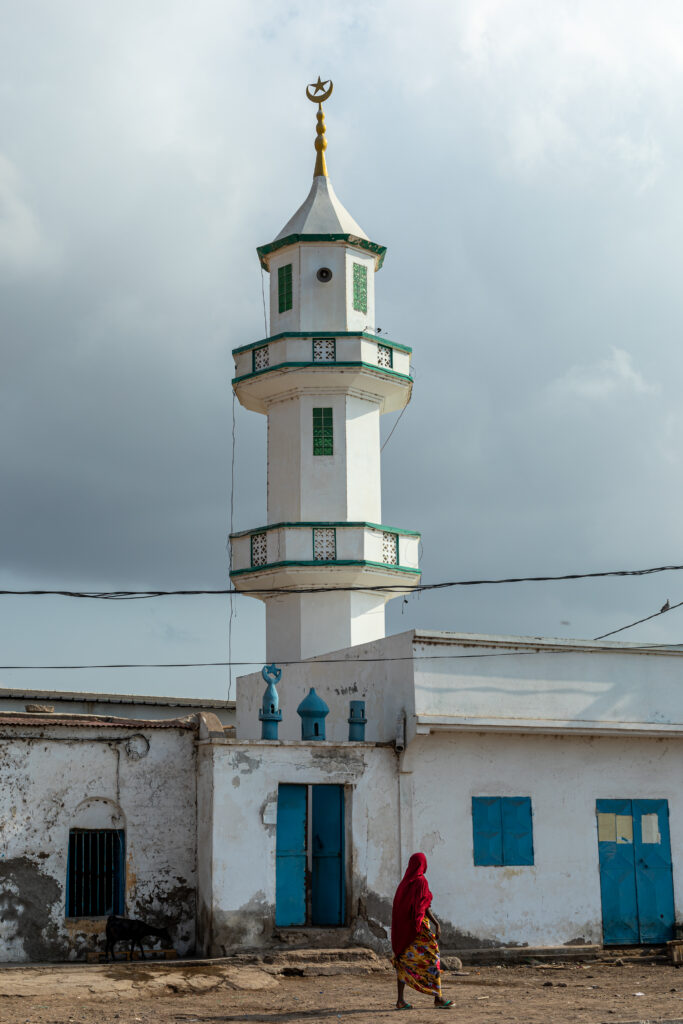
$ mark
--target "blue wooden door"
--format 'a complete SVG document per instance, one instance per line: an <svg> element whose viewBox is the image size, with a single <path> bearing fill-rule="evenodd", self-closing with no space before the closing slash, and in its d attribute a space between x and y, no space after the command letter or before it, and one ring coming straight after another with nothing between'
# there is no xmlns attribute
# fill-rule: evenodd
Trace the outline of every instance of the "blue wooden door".
<svg viewBox="0 0 683 1024"><path fill-rule="evenodd" d="M278 791L276 838L276 903L275 922L277 926L284 927L306 924L307 815L307 785L280 784Z"/></svg>
<svg viewBox="0 0 683 1024"><path fill-rule="evenodd" d="M606 944L635 944L639 942L639 937L633 839L632 809L630 800L597 800L596 805L598 828L599 856L603 927L603 939Z"/></svg>
<svg viewBox="0 0 683 1024"><path fill-rule="evenodd" d="M312 924L318 926L339 926L345 923L344 816L344 791L341 785L314 785L312 789L312 867L311 916Z"/></svg>
<svg viewBox="0 0 683 1024"><path fill-rule="evenodd" d="M634 848L640 941L644 943L662 943L674 938L674 906L669 827L668 802L664 800L633 800Z"/></svg>
<svg viewBox="0 0 683 1024"><path fill-rule="evenodd" d="M596 806L598 826L599 858L604 940L605 944L631 944L666 941L673 937L674 914L672 873L667 800L598 800Z"/></svg>

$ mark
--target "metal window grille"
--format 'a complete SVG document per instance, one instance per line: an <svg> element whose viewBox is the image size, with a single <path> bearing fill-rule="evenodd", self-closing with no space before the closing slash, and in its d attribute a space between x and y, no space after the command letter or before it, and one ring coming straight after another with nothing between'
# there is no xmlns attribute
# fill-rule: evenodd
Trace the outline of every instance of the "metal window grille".
<svg viewBox="0 0 683 1024"><path fill-rule="evenodd" d="M332 408L313 408L313 456L329 456L333 455L333 412Z"/></svg>
<svg viewBox="0 0 683 1024"><path fill-rule="evenodd" d="M267 534L264 532L251 535L251 565L256 566L267 565Z"/></svg>
<svg viewBox="0 0 683 1024"><path fill-rule="evenodd" d="M313 530L313 552L315 561L332 561L336 559L336 532L334 528L321 528Z"/></svg>
<svg viewBox="0 0 683 1024"><path fill-rule="evenodd" d="M379 367L390 368L393 366L393 351L391 347L380 344L377 345L377 359Z"/></svg>
<svg viewBox="0 0 683 1024"><path fill-rule="evenodd" d="M103 917L113 914L121 915L124 911L125 869L125 830L97 830L71 829L69 835L69 842L67 864L66 917Z"/></svg>
<svg viewBox="0 0 683 1024"><path fill-rule="evenodd" d="M253 372L256 372L265 369L269 366L269 345L264 345L252 350L252 363Z"/></svg>
<svg viewBox="0 0 683 1024"><path fill-rule="evenodd" d="M383 532L382 539L382 559L385 564L398 565L398 535L390 532Z"/></svg>
<svg viewBox="0 0 683 1024"><path fill-rule="evenodd" d="M367 313L367 268L364 264L353 263L353 309L363 313Z"/></svg>
<svg viewBox="0 0 683 1024"><path fill-rule="evenodd" d="M335 338L318 338L313 340L313 361L318 362L335 361L336 357L336 343Z"/></svg>
<svg viewBox="0 0 683 1024"><path fill-rule="evenodd" d="M292 309L293 303L292 263L278 268L278 312L282 313Z"/></svg>

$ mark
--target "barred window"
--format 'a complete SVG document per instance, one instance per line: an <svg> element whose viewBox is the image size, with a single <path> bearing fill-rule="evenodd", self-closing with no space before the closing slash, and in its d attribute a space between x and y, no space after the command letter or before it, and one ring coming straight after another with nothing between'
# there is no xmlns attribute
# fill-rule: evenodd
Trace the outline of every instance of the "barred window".
<svg viewBox="0 0 683 1024"><path fill-rule="evenodd" d="M363 313L367 313L367 267L363 264L353 263L353 309Z"/></svg>
<svg viewBox="0 0 683 1024"><path fill-rule="evenodd" d="M336 559L336 532L334 528L319 528L313 530L313 552L315 561L332 561Z"/></svg>
<svg viewBox="0 0 683 1024"><path fill-rule="evenodd" d="M393 366L393 352L392 347L379 344L377 346L377 359L379 367L390 368Z"/></svg>
<svg viewBox="0 0 683 1024"><path fill-rule="evenodd" d="M313 408L313 456L329 456L333 455L333 412L332 408Z"/></svg>
<svg viewBox="0 0 683 1024"><path fill-rule="evenodd" d="M281 314L293 308L292 263L278 268L278 310Z"/></svg>
<svg viewBox="0 0 683 1024"><path fill-rule="evenodd" d="M317 338L313 340L313 361L318 362L335 361L336 357L336 343L335 338Z"/></svg>
<svg viewBox="0 0 683 1024"><path fill-rule="evenodd" d="M253 373L265 369L269 366L269 345L263 345L252 350Z"/></svg>
<svg viewBox="0 0 683 1024"><path fill-rule="evenodd" d="M382 539L382 559L385 564L398 565L398 535L390 532L383 532Z"/></svg>
<svg viewBox="0 0 683 1024"><path fill-rule="evenodd" d="M66 917L105 917L111 914L121 915L124 911L125 869L125 830L105 830L72 829L69 833L69 840L67 860Z"/></svg>
<svg viewBox="0 0 683 1024"><path fill-rule="evenodd" d="M259 566L267 564L267 535L265 531L251 535L251 566Z"/></svg>

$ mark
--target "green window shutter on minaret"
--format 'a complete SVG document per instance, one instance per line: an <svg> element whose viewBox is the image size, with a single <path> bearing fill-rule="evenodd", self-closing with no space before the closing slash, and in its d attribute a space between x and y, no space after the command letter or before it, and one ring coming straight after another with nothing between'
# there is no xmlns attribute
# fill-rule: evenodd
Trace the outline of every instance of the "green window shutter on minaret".
<svg viewBox="0 0 683 1024"><path fill-rule="evenodd" d="M333 417L332 408L313 408L313 456L329 456L333 455Z"/></svg>
<svg viewBox="0 0 683 1024"><path fill-rule="evenodd" d="M278 312L282 313L292 309L293 303L292 263L278 268Z"/></svg>
<svg viewBox="0 0 683 1024"><path fill-rule="evenodd" d="M364 264L353 263L353 309L363 313L367 313L367 268Z"/></svg>

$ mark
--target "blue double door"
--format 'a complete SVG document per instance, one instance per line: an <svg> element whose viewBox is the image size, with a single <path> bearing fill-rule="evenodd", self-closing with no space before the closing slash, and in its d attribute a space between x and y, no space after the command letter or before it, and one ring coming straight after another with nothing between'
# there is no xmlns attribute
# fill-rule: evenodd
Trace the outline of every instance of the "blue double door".
<svg viewBox="0 0 683 1024"><path fill-rule="evenodd" d="M662 943L674 938L674 904L668 806L667 800L597 800L596 805L604 943L611 944Z"/></svg>
<svg viewBox="0 0 683 1024"><path fill-rule="evenodd" d="M344 787L335 785L312 785L280 784L278 792L276 839L276 926L289 927L309 924L315 926L339 926L345 924Z"/></svg>

